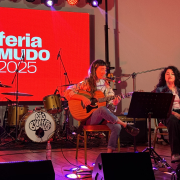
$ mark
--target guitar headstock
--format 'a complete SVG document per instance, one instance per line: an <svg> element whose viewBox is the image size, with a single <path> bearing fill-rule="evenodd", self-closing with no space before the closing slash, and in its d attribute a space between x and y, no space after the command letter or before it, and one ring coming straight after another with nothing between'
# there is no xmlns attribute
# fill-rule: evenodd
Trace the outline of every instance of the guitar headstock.
<svg viewBox="0 0 180 180"><path fill-rule="evenodd" d="M133 92L129 92L125 94L121 93L121 95L120 95L122 99L132 96Z"/></svg>

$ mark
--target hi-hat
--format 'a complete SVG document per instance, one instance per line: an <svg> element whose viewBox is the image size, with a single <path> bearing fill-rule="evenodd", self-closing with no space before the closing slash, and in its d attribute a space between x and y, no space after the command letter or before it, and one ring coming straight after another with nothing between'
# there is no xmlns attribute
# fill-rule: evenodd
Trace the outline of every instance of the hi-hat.
<svg viewBox="0 0 180 180"><path fill-rule="evenodd" d="M8 95L17 96L15 95L22 96L33 96L33 95L25 93L20 93L19 91L17 95L17 92L9 92L5 93L0 93L4 95Z"/></svg>
<svg viewBox="0 0 180 180"><path fill-rule="evenodd" d="M9 88L13 87L11 86L10 86L3 84L0 83L0 87Z"/></svg>

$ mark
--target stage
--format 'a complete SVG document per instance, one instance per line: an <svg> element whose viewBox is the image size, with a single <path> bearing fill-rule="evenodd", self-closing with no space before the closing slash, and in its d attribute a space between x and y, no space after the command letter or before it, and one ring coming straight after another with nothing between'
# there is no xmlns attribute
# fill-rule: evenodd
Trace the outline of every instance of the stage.
<svg viewBox="0 0 180 180"><path fill-rule="evenodd" d="M72 172L68 171L66 171L76 166L84 165L84 149L80 147L78 158L76 161L75 157L76 149L71 147L67 148L61 148L61 144L58 144L60 148L56 148L58 149L52 147L52 162L55 173L55 179L58 180L63 180L68 179L64 176ZM38 150L39 143L37 143L37 151L34 145L34 148L30 150L26 149L22 150L1 150L0 153L0 162L19 161L41 160L46 160L46 150L41 148ZM178 164L178 163L171 164L170 150L170 146L168 145L156 144L156 152L163 158L164 158L175 170ZM105 153L106 151L106 147L104 146L102 147L98 147L88 148L87 157L87 162L90 167L95 162L97 158L100 153ZM154 171L155 177L156 180L167 180L171 179L171 175L161 172L160 169L156 171ZM121 152L125 153L128 152L132 152L134 151L134 147L132 145L130 146L121 147ZM144 150L147 146L146 144L142 145L138 145L136 149L140 152ZM119 170L120 176L116 179L120 179L122 178L122 174L121 169ZM91 180L93 178L86 178L87 180ZM131 172L131 169L129 169L129 172ZM21 169L18 170L21 172ZM118 163L122 163L124 162L120 162ZM133 179L137 179L136 177ZM69 142L66 143L69 144ZM74 146L73 144L72 147ZM133 163L133 158L132 161Z"/></svg>

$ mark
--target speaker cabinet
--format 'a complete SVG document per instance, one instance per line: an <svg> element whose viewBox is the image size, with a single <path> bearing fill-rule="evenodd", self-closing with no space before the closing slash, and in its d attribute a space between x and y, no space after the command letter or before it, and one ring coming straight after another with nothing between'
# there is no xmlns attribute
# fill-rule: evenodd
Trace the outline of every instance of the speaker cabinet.
<svg viewBox="0 0 180 180"><path fill-rule="evenodd" d="M149 153L147 152L141 152L139 153L103 153L99 154L99 155L95 162L95 166L93 170L92 176L92 180L155 180L154 173L152 169L152 165Z"/></svg>
<svg viewBox="0 0 180 180"><path fill-rule="evenodd" d="M55 180L55 174L52 163L50 160L44 160L46 161L41 160L43 161L32 161L16 162L0 163L0 179L3 180L43 180Z"/></svg>

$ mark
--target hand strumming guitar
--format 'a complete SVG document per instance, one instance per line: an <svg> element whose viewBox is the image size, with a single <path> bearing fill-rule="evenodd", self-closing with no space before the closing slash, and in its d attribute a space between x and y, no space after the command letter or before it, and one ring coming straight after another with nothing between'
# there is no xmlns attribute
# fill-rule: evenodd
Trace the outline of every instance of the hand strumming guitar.
<svg viewBox="0 0 180 180"><path fill-rule="evenodd" d="M82 95L82 99L81 99L84 106L86 107L91 104L91 102L87 97L83 96Z"/></svg>
<svg viewBox="0 0 180 180"><path fill-rule="evenodd" d="M116 106L118 105L121 100L121 97L120 96L116 96L114 100L113 101L113 105Z"/></svg>

